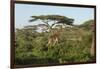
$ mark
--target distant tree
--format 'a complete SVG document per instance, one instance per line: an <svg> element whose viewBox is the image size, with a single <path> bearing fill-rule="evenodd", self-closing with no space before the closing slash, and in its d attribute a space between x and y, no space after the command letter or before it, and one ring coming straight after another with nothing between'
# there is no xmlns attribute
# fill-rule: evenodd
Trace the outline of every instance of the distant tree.
<svg viewBox="0 0 100 69"><path fill-rule="evenodd" d="M31 25L27 26L24 26L23 30L31 31L32 32L36 32L37 28L37 25Z"/></svg>
<svg viewBox="0 0 100 69"><path fill-rule="evenodd" d="M82 24L79 26L85 28L87 30L92 30L93 32L94 26L94 20L90 20L86 21Z"/></svg>

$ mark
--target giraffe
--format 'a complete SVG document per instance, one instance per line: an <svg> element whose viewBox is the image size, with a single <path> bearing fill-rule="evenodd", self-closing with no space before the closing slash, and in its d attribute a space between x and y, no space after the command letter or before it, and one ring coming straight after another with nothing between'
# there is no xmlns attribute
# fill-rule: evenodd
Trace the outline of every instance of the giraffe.
<svg viewBox="0 0 100 69"><path fill-rule="evenodd" d="M47 45L51 45L55 46L53 45L58 44L62 31L62 27L59 29L53 30L52 33L48 39L48 41Z"/></svg>

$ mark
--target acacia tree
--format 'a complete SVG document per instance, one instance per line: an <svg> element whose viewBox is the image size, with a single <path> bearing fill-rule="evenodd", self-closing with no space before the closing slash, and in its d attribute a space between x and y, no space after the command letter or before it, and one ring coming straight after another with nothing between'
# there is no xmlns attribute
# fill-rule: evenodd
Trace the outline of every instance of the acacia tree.
<svg viewBox="0 0 100 69"><path fill-rule="evenodd" d="M49 31L51 31L53 26L56 24L62 23L63 24L72 25L74 20L74 19L63 16L59 15L42 15L38 16L31 16L32 19L28 21L30 22L33 22L39 20L43 22L43 24L44 22L47 27L48 27ZM51 23L53 24L50 24Z"/></svg>

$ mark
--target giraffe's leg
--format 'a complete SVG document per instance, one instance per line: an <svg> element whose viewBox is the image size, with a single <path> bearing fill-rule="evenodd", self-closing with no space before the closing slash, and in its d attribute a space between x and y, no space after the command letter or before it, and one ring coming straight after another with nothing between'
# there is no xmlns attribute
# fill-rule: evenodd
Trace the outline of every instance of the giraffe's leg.
<svg viewBox="0 0 100 69"><path fill-rule="evenodd" d="M58 43L58 39L57 37L54 41L53 46Z"/></svg>
<svg viewBox="0 0 100 69"><path fill-rule="evenodd" d="M58 39L57 37L56 42L58 45Z"/></svg>
<svg viewBox="0 0 100 69"><path fill-rule="evenodd" d="M51 46L53 43L54 42L53 39L49 39L48 44L46 44Z"/></svg>

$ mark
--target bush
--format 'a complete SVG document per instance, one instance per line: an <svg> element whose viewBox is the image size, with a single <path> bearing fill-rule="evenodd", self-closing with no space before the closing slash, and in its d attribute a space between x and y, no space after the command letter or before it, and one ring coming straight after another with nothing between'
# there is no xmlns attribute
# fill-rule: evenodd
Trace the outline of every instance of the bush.
<svg viewBox="0 0 100 69"><path fill-rule="evenodd" d="M90 49L92 41L92 32L87 30L82 29L81 32L79 29L81 28L78 29L72 28L71 27L68 31L66 27L65 30L64 30L62 35L61 36L59 41L58 44L52 45L54 46L50 45L52 46L49 45L47 46L49 34L51 33L47 32L41 33L36 32L34 33L26 31L22 31L23 29L19 30L21 31L16 31L16 50L15 48L16 52L15 61L17 65L34 64L48 64L65 63L70 63L74 62L72 63L83 62L87 62L92 60L91 57L90 53ZM82 40L81 41L75 40L70 40L74 38L75 39L79 39L77 38L82 37ZM29 33L26 33L27 32Z"/></svg>

